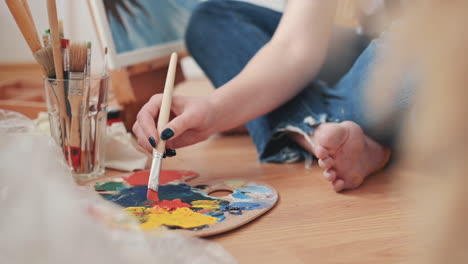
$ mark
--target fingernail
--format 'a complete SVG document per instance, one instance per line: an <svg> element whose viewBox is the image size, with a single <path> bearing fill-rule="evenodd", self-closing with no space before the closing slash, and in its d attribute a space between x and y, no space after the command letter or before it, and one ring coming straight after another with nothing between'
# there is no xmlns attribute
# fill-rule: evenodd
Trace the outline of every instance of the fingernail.
<svg viewBox="0 0 468 264"><path fill-rule="evenodd" d="M167 156L165 152L162 157L162 158L166 158Z"/></svg>
<svg viewBox="0 0 468 264"><path fill-rule="evenodd" d="M166 157L171 157L176 156L176 150L174 149L166 149L166 153L164 153L168 156Z"/></svg>
<svg viewBox="0 0 468 264"><path fill-rule="evenodd" d="M156 148L156 139L155 141L154 137L150 136L148 139L149 142L153 148Z"/></svg>
<svg viewBox="0 0 468 264"><path fill-rule="evenodd" d="M166 128L161 134L161 139L163 140L167 140L174 136L174 131L172 129L168 128Z"/></svg>

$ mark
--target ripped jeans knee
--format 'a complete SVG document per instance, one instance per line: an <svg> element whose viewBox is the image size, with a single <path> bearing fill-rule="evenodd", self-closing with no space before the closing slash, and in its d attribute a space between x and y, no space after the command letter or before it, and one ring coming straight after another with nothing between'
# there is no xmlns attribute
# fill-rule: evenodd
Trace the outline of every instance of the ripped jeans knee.
<svg viewBox="0 0 468 264"><path fill-rule="evenodd" d="M294 141L289 135L291 133L297 133L304 136L306 140L312 143L310 136L320 124L336 120L331 120L327 114L327 108L324 90L326 87L323 83L315 82L304 90L294 98L274 111L249 122L246 125L257 149L259 162L286 163L305 161L310 164L313 158L312 154L307 151Z"/></svg>

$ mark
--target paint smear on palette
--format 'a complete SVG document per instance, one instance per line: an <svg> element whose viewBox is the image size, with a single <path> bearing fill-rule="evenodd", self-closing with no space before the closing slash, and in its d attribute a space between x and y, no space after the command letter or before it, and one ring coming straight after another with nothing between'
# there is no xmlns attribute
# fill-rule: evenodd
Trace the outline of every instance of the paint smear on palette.
<svg viewBox="0 0 468 264"><path fill-rule="evenodd" d="M218 187L204 185L190 186L182 181L198 176L195 172L185 171L170 171L162 170L160 175L159 202L147 200L146 194L149 171L138 172L124 178L106 182L99 182L95 184L95 190L105 199L124 207L126 212L135 217L139 222L142 229L149 230L163 226L173 229L199 230L225 220L227 214L233 216L240 215L247 210L256 210L270 207L276 202L277 196L270 188L249 182L239 181L226 181L222 186L233 189L233 193L223 197L211 197L206 191L210 189L212 190Z"/></svg>
<svg viewBox="0 0 468 264"><path fill-rule="evenodd" d="M141 224L140 225L143 230L147 230L152 229L159 226L178 227L185 229L191 229L206 225L211 224L218 222L218 218L212 216L199 213L194 211L187 207L177 208L173 210L167 210L156 206L152 208L138 207L130 207L125 209L129 214L136 215Z"/></svg>
<svg viewBox="0 0 468 264"><path fill-rule="evenodd" d="M195 177L199 174L189 171L178 171L166 170L160 174L160 180L159 184L164 185L174 181L185 179L187 180L191 178ZM149 178L150 171L146 170L144 171L140 171L133 174L127 177L122 178L128 183L133 186L147 186Z"/></svg>

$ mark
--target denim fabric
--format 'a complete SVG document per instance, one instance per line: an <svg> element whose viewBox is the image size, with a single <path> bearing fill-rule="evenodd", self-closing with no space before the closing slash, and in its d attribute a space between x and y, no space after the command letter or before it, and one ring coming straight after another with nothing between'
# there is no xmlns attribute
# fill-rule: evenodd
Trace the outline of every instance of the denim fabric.
<svg viewBox="0 0 468 264"><path fill-rule="evenodd" d="M363 99L363 95L368 73L374 59L377 41L373 41L369 46L366 38L357 36L354 32L348 30L348 34L355 38L345 51L341 50L338 57L337 52L329 52L327 60L317 78L291 100L275 110L267 114L248 122L246 126L259 154L259 160L263 162L294 162L305 159L310 159L311 155L286 136L288 132L296 132L305 135L311 134L319 124L326 122L354 121L362 126L366 126L366 120ZM217 89L241 72L244 67L260 48L270 40L278 24L282 14L272 10L243 2L215 0L202 3L193 12L186 34L186 45L190 53L201 67ZM342 61L337 68L335 61Z"/></svg>

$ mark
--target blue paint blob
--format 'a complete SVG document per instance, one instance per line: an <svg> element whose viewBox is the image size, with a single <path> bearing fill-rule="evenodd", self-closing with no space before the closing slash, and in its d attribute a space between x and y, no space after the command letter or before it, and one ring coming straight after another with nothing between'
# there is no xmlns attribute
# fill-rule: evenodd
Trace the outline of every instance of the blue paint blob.
<svg viewBox="0 0 468 264"><path fill-rule="evenodd" d="M109 196L103 196L104 198L121 206L126 207L149 207L152 202L147 200L147 190L148 190L147 186L135 186L120 191L118 194Z"/></svg>
<svg viewBox="0 0 468 264"><path fill-rule="evenodd" d="M267 194L272 194L272 190L269 188L265 186L261 186L252 184L248 184L243 187L244 188L239 188L235 190L240 192L247 193L258 193Z"/></svg>
<svg viewBox="0 0 468 264"><path fill-rule="evenodd" d="M221 222L225 220L226 217L225 216L223 212L213 212L209 213L205 213L204 215L212 216L213 217L218 218L217 222Z"/></svg>
<svg viewBox="0 0 468 264"><path fill-rule="evenodd" d="M121 190L118 194L112 195L102 195L105 199L124 207L150 207L154 202L147 200L147 186L134 186L126 189ZM201 193L197 192L188 185L184 184L179 184L177 185L161 185L159 188L159 196L160 200L168 200L181 199L185 203L190 203L197 200L217 200Z"/></svg>
<svg viewBox="0 0 468 264"><path fill-rule="evenodd" d="M225 206L221 206L219 210L221 211L219 212L228 212L229 214L236 215L242 215L242 210L238 207L233 206L229 205Z"/></svg>
<svg viewBox="0 0 468 264"><path fill-rule="evenodd" d="M239 202L238 202L235 202L227 207L234 208L241 210L253 210L260 209L268 207L267 205L264 205L260 203Z"/></svg>
<svg viewBox="0 0 468 264"><path fill-rule="evenodd" d="M242 215L242 210L240 208L234 207L228 207L228 213L234 215Z"/></svg>
<svg viewBox="0 0 468 264"><path fill-rule="evenodd" d="M174 226L164 225L166 227L171 230L188 230L195 231L203 229L209 227L209 225L204 225L192 228L183 228L178 226Z"/></svg>
<svg viewBox="0 0 468 264"><path fill-rule="evenodd" d="M244 193L237 190L232 194L232 197L239 199L251 199L253 198L249 196Z"/></svg>
<svg viewBox="0 0 468 264"><path fill-rule="evenodd" d="M190 186L186 184L179 184L177 185L161 185L159 188L159 196L160 200L168 200L181 199L185 203L190 203L197 200L215 200L215 199L198 192Z"/></svg>

